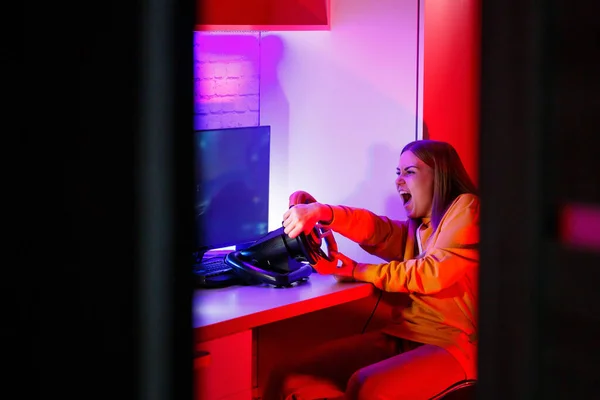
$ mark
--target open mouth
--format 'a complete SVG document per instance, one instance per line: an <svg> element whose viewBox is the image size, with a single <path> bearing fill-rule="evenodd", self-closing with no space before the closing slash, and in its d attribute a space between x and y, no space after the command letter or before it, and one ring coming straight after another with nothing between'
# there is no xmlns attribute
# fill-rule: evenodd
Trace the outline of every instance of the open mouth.
<svg viewBox="0 0 600 400"><path fill-rule="evenodd" d="M400 194L401 197L404 205L406 205L411 200L412 196L411 194L407 192L401 191Z"/></svg>

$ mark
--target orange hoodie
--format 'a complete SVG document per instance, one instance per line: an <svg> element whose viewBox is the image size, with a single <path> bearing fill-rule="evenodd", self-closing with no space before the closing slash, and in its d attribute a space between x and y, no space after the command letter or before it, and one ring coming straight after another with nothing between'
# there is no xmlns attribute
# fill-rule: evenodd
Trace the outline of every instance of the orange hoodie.
<svg viewBox="0 0 600 400"><path fill-rule="evenodd" d="M476 379L477 331L477 292L479 257L479 198L471 194L463 194L454 201L443 216L436 230L429 226L421 233L423 253L419 254L415 244L419 220L394 221L386 217L378 216L367 210L342 206L332 206L333 219L328 226L334 231L357 243L366 251L389 262L380 264L357 264L354 270L354 279L361 281L370 282L383 291L405 293L410 298L407 306L392 308L391 323L383 330L388 334L422 343L437 345L449 351L463 367L468 379ZM429 225L429 219L423 219L423 225Z"/></svg>

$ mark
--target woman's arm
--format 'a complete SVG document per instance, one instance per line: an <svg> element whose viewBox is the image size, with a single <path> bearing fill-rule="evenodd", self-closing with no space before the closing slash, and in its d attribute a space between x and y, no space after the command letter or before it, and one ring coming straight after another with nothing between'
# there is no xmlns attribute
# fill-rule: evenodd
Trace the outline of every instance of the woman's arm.
<svg viewBox="0 0 600 400"><path fill-rule="evenodd" d="M465 196L456 203L448 212L441 222L439 234L433 246L420 258L403 261L394 261L384 264L358 264L354 267L353 276L356 280L371 282L377 287L385 291L428 294L436 293L453 285L470 269L478 268L479 262L478 244L479 240L479 202L475 196Z"/></svg>
<svg viewBox="0 0 600 400"><path fill-rule="evenodd" d="M326 226L360 245L367 252L388 261L393 260L402 260L408 233L408 221L399 221L393 220L387 217L377 215L370 211L365 209L342 206L329 206L332 212L331 217L331 222Z"/></svg>
<svg viewBox="0 0 600 400"><path fill-rule="evenodd" d="M300 191L294 193L290 198L291 208L286 211L283 216L284 231L290 238L294 238L303 232L307 235L317 223L338 233L359 244L364 250L385 260L401 260L404 254L404 250L408 233L408 221L395 221L383 216L379 216L370 211L364 209L345 206L334 206L314 201L314 198L305 192ZM309 199L308 205L303 203L304 199Z"/></svg>

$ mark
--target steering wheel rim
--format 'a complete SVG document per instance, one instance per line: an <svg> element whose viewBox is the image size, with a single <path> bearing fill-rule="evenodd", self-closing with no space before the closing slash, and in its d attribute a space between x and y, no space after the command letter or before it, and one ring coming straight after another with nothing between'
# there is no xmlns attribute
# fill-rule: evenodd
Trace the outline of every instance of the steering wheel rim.
<svg viewBox="0 0 600 400"><path fill-rule="evenodd" d="M315 226L308 235L302 233L300 237L306 251L309 263L319 274L326 275L333 274L337 268L337 259L330 255L332 251L338 252L337 243L331 229L321 226ZM315 198L306 192L300 191L293 193L290 197L290 208L298 204L308 204L316 202ZM321 247L324 238L327 250L326 254Z"/></svg>

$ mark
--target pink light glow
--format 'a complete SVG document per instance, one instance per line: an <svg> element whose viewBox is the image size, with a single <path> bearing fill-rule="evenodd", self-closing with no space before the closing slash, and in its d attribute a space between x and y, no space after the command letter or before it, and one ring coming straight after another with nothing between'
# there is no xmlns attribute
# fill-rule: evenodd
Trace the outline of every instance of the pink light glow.
<svg viewBox="0 0 600 400"><path fill-rule="evenodd" d="M259 50L260 34L255 32L196 32L194 40L194 82L196 128L200 129L245 126L257 126L259 121Z"/></svg>
<svg viewBox="0 0 600 400"><path fill-rule="evenodd" d="M575 247L600 250L600 208L592 206L579 204L572 204L564 207L561 218L561 237L563 241Z"/></svg>

